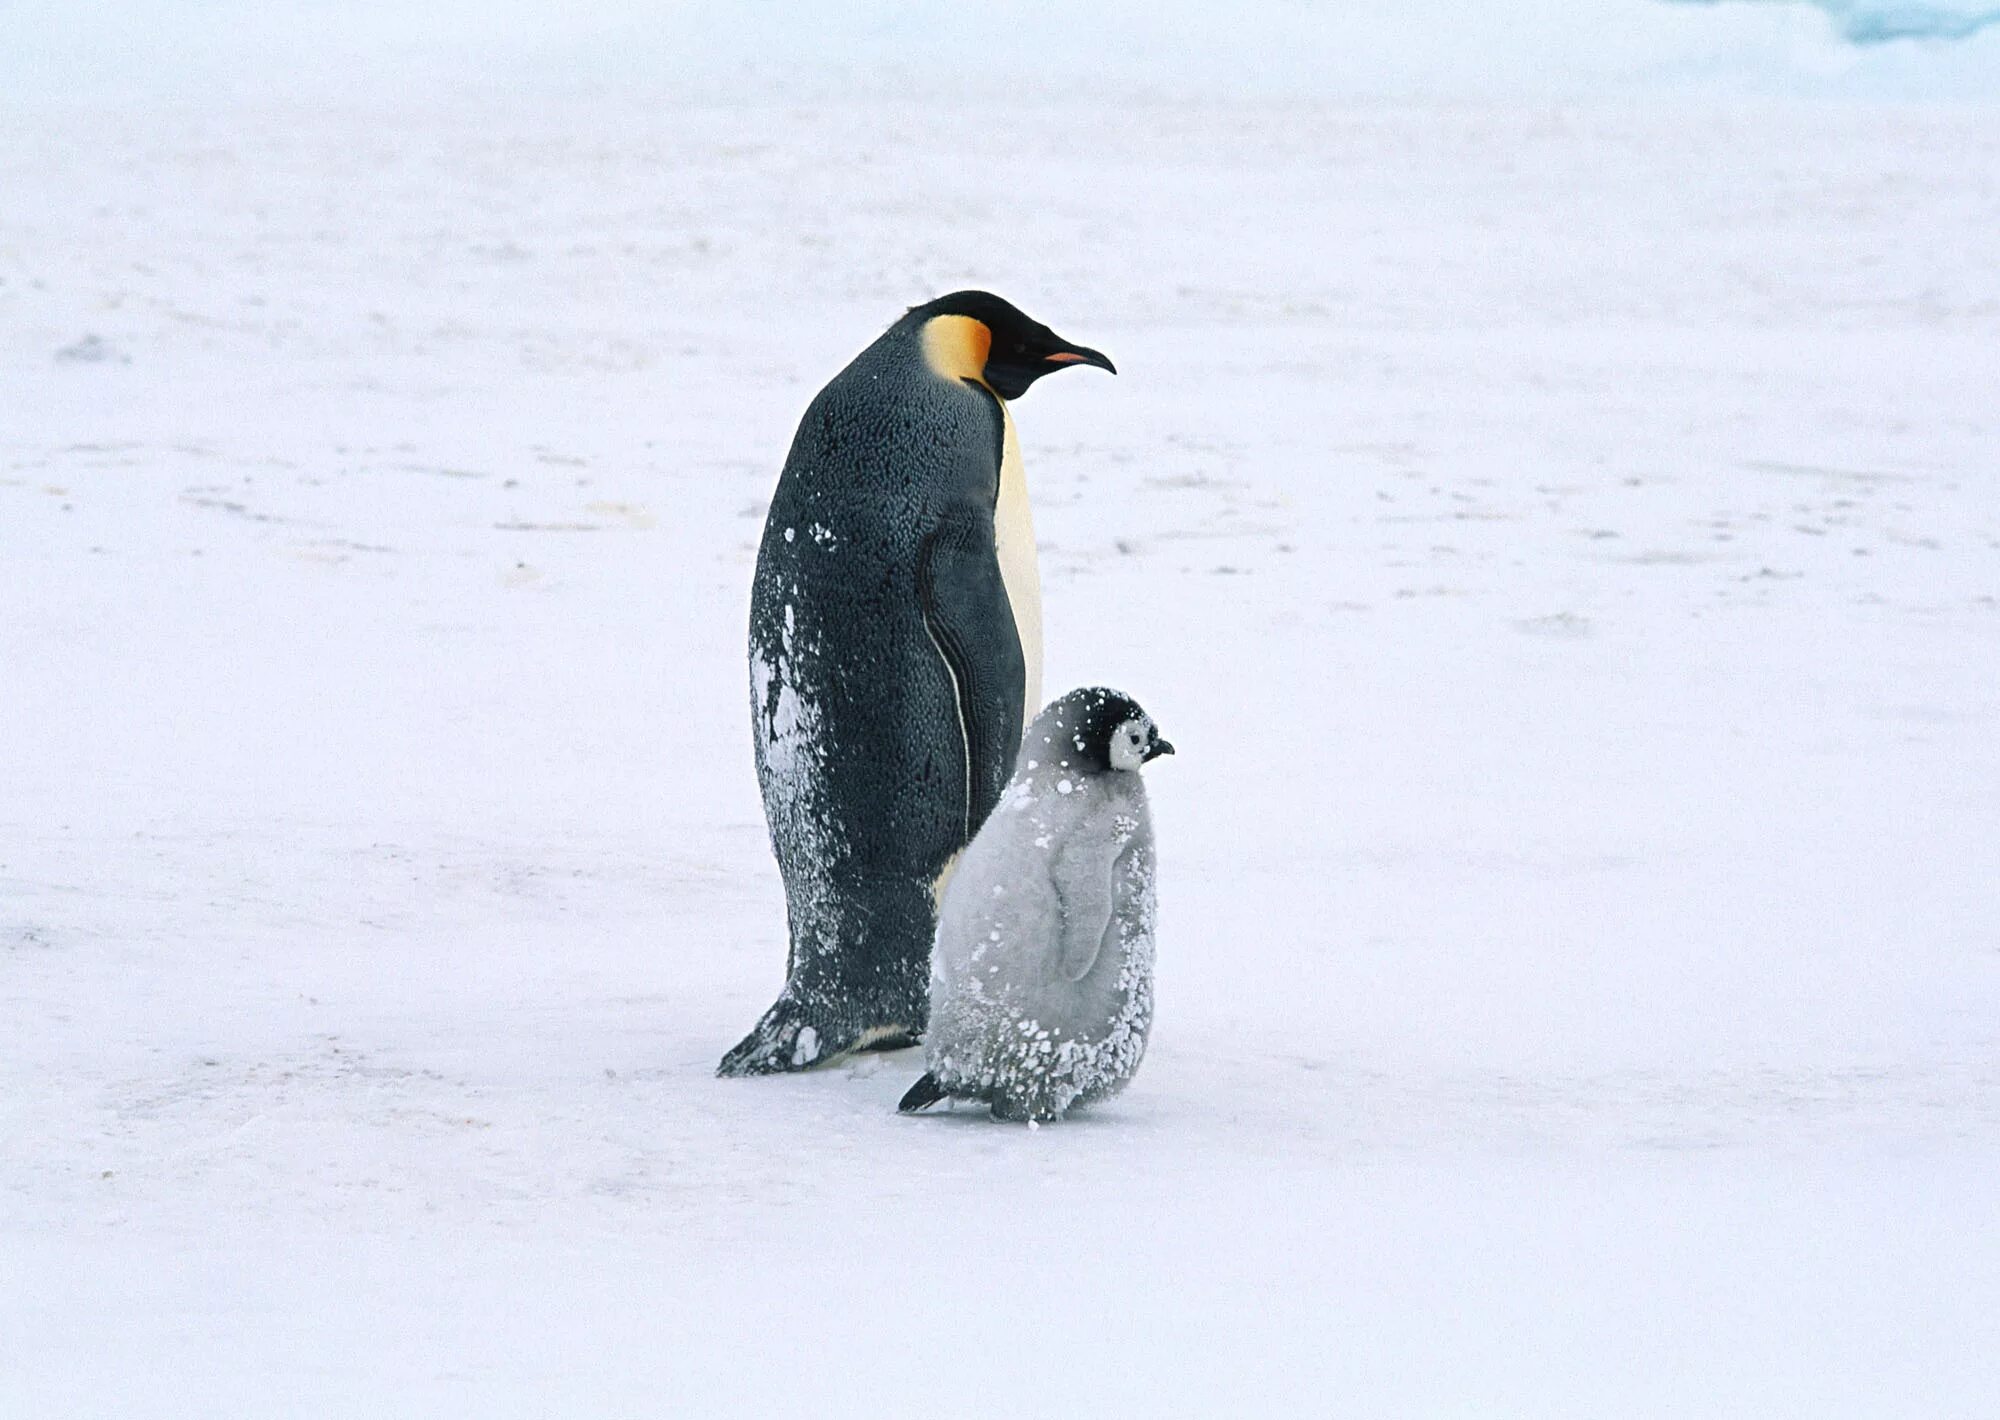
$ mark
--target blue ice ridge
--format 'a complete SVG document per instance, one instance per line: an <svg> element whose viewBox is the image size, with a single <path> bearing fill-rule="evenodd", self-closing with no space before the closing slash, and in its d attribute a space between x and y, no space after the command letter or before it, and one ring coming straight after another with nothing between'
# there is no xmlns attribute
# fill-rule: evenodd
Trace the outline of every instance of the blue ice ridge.
<svg viewBox="0 0 2000 1420"><path fill-rule="evenodd" d="M1885 3L1881 0L1667 0L1667 3L1711 5L1730 3L1808 3L1828 16L1839 34L1849 42L1861 46L1886 44L1902 40L1962 41L2000 24L2000 8L1969 9L1929 4Z"/></svg>

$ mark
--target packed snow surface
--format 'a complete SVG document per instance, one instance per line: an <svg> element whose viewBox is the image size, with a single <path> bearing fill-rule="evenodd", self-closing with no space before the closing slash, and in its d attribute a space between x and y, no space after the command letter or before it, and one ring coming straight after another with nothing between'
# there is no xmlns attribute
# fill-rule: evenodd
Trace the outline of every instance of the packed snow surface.
<svg viewBox="0 0 2000 1420"><path fill-rule="evenodd" d="M1610 1416L1977 1416L2000 1408L2000 655L2000 133L1991 109L1711 103L1125 103L1073 91L1021 102L694 105L616 97L13 105L0 132L0 1415L437 1415L1097 1413ZM1180 752L1148 769L1160 854L1156 1020L1145 1070L1116 1101L1034 1133L965 1112L895 1116L922 1052L870 1056L796 1077L718 1082L713 1063L781 985L785 926L751 765L744 632L755 538L796 417L816 388L911 302L977 284L1115 358L1119 378L1045 381L1016 409L1041 543L1050 688L1114 683L1156 713Z"/></svg>

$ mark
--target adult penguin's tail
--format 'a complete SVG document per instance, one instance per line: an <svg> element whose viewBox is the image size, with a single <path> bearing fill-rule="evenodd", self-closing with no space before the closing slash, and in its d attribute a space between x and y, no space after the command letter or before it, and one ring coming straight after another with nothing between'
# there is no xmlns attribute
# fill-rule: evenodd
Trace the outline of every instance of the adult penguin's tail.
<svg viewBox="0 0 2000 1420"><path fill-rule="evenodd" d="M915 1082L898 1103L898 1112L905 1114L920 1112L946 1098L946 1093L933 1075L926 1073Z"/></svg>

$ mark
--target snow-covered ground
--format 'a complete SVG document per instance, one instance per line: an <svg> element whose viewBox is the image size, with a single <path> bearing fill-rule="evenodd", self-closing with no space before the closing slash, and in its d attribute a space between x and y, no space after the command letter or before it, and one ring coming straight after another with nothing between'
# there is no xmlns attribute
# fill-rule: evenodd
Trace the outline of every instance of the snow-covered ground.
<svg viewBox="0 0 2000 1420"><path fill-rule="evenodd" d="M599 97L12 106L0 130L0 1416L715 1414L757 1403L821 1415L1134 1413L1538 1416L1983 1416L2000 1397L2000 124L1994 109L1729 103L774 103L708 108ZM1158 1028L1134 1088L1096 1113L1044 1131L892 1114L918 1055L882 1055L797 1078L718 1082L710 1071L780 984L783 911L751 774L742 637L760 512L804 401L907 303L972 283L994 288L1121 368L1045 382L1017 406L1042 539L1051 689L1105 681L1140 697L1181 751L1149 774L1162 848Z"/></svg>

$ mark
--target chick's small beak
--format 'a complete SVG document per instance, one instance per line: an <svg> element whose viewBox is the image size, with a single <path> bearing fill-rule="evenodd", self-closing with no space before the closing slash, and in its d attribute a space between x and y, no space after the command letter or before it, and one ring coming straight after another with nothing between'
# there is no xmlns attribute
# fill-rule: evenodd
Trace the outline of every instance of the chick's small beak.
<svg viewBox="0 0 2000 1420"><path fill-rule="evenodd" d="M1054 365L1083 364L1097 367L1115 375L1117 371L1111 360L1101 352L1085 347L1065 347L1043 356L1043 362Z"/></svg>
<svg viewBox="0 0 2000 1420"><path fill-rule="evenodd" d="M1149 748L1145 757L1147 761L1165 755L1173 755L1175 751L1174 746L1164 738L1157 738Z"/></svg>

